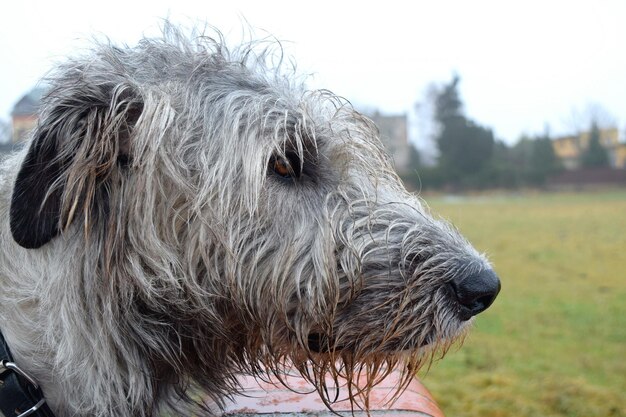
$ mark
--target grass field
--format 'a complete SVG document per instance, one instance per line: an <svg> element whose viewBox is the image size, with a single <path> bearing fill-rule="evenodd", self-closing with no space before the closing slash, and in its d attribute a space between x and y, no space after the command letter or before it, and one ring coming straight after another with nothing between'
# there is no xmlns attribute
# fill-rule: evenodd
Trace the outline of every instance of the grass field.
<svg viewBox="0 0 626 417"><path fill-rule="evenodd" d="M448 417L509 416L580 416L591 417L626 416L626 190L596 193L564 194L534 194L515 196L471 197L451 200L441 197L425 198L434 212L452 221L479 250L488 254L502 280L503 287L499 297L490 309L477 318L475 327L461 349L451 352L421 376Z"/></svg>

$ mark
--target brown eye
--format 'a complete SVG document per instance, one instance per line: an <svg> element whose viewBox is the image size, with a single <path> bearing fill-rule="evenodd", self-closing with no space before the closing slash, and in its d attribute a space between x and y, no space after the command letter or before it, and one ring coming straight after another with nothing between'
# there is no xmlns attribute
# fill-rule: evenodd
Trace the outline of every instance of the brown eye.
<svg viewBox="0 0 626 417"><path fill-rule="evenodd" d="M281 177L286 178L299 178L301 174L301 163L297 153L291 151L287 151L284 156L276 155L271 158L269 163L269 167L273 172Z"/></svg>
<svg viewBox="0 0 626 417"><path fill-rule="evenodd" d="M291 176L292 170L291 166L290 166L289 162L282 158L274 157L272 163L272 168L275 173L281 176L286 178Z"/></svg>

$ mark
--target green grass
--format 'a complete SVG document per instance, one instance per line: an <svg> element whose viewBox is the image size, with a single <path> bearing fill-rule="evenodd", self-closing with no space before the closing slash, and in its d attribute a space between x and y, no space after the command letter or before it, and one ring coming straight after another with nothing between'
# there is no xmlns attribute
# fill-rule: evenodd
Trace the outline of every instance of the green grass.
<svg viewBox="0 0 626 417"><path fill-rule="evenodd" d="M507 196L472 197L452 200L441 198L426 199L435 213L451 220L478 249L488 254L502 280L503 288L495 304L478 318L470 336L459 350L451 352L421 377L435 397L446 415L451 417L476 416L581 416L589 417L626 416L626 191L606 191L601 193L535 194Z"/></svg>

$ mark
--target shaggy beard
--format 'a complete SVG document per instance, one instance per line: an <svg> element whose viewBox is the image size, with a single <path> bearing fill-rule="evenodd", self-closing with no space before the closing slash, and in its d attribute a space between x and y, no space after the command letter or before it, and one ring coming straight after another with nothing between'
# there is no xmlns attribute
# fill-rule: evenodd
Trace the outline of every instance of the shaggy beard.
<svg viewBox="0 0 626 417"><path fill-rule="evenodd" d="M435 361L442 359L452 347L461 347L469 330L473 320L462 322L457 320L423 336L397 345L412 348L401 348L397 351L374 349L368 346L341 348L338 343L329 342L328 337L316 335L313 338L322 338L324 342L299 341L295 350L292 345L279 342L275 344L249 346L247 350L249 354L247 363L243 364L242 373L251 375L265 382L278 383L295 392L295 388L291 387L286 377L296 372L312 385L325 405L332 411L334 403L348 399L353 410L370 410L370 395L375 387L385 380L393 372L398 372L399 376L396 383L388 395L384 405L391 406L403 393L420 370L424 369L428 370Z"/></svg>

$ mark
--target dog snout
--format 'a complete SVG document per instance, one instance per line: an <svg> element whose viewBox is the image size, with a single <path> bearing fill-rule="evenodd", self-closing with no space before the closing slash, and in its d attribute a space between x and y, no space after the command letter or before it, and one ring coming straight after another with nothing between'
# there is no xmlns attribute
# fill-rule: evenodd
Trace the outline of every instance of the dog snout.
<svg viewBox="0 0 626 417"><path fill-rule="evenodd" d="M462 320L468 320L472 317L486 310L493 303L501 289L501 284L499 279L493 270L487 269L476 274L455 279L448 283L460 307L459 315Z"/></svg>

